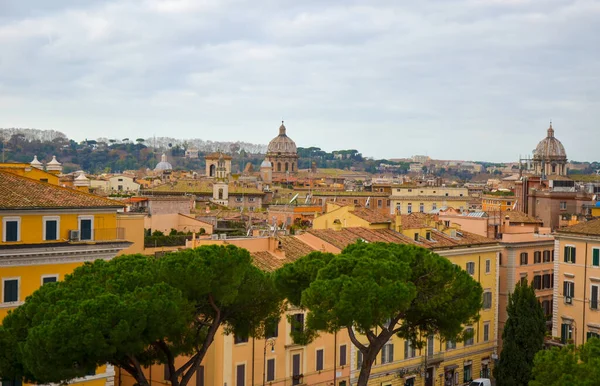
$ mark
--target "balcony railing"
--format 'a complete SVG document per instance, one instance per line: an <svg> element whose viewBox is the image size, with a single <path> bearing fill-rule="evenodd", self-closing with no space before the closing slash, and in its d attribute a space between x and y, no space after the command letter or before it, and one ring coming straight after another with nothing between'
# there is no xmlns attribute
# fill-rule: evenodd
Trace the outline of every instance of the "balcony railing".
<svg viewBox="0 0 600 386"><path fill-rule="evenodd" d="M444 361L444 352L438 352L436 353L428 353L423 359L424 363L425 361L429 366L429 364L433 364L440 363Z"/></svg>
<svg viewBox="0 0 600 386"><path fill-rule="evenodd" d="M71 242L84 241L120 241L125 240L125 228L118 227L120 228L96 228L92 230L88 229L70 231L69 237Z"/></svg>

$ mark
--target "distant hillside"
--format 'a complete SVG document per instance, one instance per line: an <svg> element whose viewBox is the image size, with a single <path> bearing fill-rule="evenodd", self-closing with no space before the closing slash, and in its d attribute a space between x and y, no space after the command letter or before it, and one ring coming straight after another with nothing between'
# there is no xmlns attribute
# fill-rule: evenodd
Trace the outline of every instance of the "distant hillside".
<svg viewBox="0 0 600 386"><path fill-rule="evenodd" d="M21 135L28 141L52 141L55 139L60 138L67 139L67 136L63 133L58 131L52 130L45 130L25 128L0 128L0 139L4 142L8 142L13 135Z"/></svg>

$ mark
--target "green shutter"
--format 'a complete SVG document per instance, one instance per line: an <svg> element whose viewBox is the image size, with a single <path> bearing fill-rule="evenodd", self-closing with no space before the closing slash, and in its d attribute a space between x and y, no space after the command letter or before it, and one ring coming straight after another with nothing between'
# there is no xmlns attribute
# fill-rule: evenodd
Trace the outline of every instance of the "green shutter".
<svg viewBox="0 0 600 386"><path fill-rule="evenodd" d="M565 246L564 249L564 262L568 262L569 260L568 256L569 254L569 247Z"/></svg>
<svg viewBox="0 0 600 386"><path fill-rule="evenodd" d="M575 247L571 247L572 259L572 263L575 264L576 262L576 249Z"/></svg>
<svg viewBox="0 0 600 386"><path fill-rule="evenodd" d="M600 266L600 249L593 249L593 266Z"/></svg>

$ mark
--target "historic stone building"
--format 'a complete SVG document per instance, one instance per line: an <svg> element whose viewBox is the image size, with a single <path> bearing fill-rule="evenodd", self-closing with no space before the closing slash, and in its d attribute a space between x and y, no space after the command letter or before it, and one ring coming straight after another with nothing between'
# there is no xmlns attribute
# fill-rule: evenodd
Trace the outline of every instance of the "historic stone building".
<svg viewBox="0 0 600 386"><path fill-rule="evenodd" d="M269 144L266 156L266 160L271 163L274 177L284 175L287 173L296 173L298 170L298 161L297 148L295 142L287 136L285 127L283 121L279 129L279 135L272 140Z"/></svg>
<svg viewBox="0 0 600 386"><path fill-rule="evenodd" d="M546 176L557 175L567 175L567 156L563 145L558 139L554 137L554 130L551 122L547 132L547 137L540 141L535 150L533 156L533 162L534 172L538 175Z"/></svg>
<svg viewBox="0 0 600 386"><path fill-rule="evenodd" d="M206 168L206 176L211 177L217 177L217 169L219 166L219 162L223 161L221 165L224 169L227 176L231 174L232 157L221 152L215 152L205 156Z"/></svg>

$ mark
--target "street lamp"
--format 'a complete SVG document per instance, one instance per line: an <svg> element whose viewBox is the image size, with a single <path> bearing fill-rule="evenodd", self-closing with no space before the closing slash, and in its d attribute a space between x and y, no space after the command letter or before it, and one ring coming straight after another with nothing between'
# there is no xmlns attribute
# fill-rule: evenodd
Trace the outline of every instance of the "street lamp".
<svg viewBox="0 0 600 386"><path fill-rule="evenodd" d="M263 353L263 386L267 385L266 384L266 374L267 364L266 360L267 346L271 346L271 353L275 353L275 348L274 350L276 339L273 337L265 339L265 341Z"/></svg>

